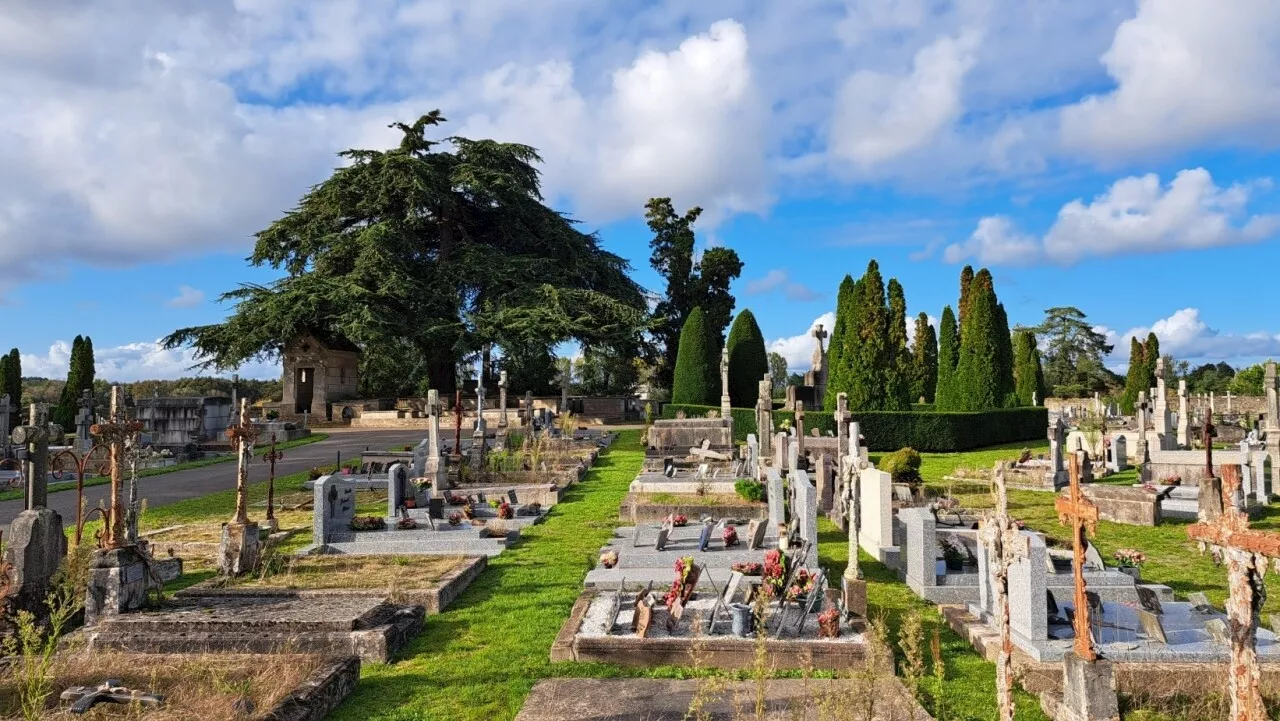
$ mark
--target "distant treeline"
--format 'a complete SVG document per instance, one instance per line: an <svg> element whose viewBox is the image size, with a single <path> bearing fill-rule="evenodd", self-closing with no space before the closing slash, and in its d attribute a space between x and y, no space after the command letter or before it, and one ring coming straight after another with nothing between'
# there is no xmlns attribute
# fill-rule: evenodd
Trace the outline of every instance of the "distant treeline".
<svg viewBox="0 0 1280 721"><path fill-rule="evenodd" d="M162 397L189 397L230 396L232 392L232 380L224 378L204 377L192 377L173 380L147 380L130 383L119 383L128 399L149 398L158 395ZM23 396L21 407L25 409L31 403L57 404L66 380L24 377L22 381ZM237 394L253 403L261 401L279 401L282 393L281 381L240 379L237 384ZM96 404L99 408L105 408L109 402L111 381L95 380L93 384Z"/></svg>

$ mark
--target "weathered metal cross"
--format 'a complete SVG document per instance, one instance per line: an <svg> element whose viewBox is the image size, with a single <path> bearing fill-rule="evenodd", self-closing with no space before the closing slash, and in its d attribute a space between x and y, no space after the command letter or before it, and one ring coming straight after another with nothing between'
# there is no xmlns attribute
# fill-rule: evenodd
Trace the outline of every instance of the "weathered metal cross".
<svg viewBox="0 0 1280 721"><path fill-rule="evenodd" d="M1029 556L1029 542L1009 515L1004 462L998 462L993 470L993 492L996 510L982 521L978 536L988 549L989 569L995 604L995 613L1001 641L997 661L997 699L1000 721L1013 721L1014 713L1012 654L1013 650L1008 589L1008 572L1013 564Z"/></svg>
<svg viewBox="0 0 1280 721"><path fill-rule="evenodd" d="M238 423L228 428L226 434L236 449L238 462L237 469L236 500L235 514L232 522L238 524L248 523L248 471L253 445L259 433L257 426L250 422L247 405L247 399L241 398Z"/></svg>
<svg viewBox="0 0 1280 721"><path fill-rule="evenodd" d="M274 492L275 470L276 462L284 458L284 454L276 449L277 439L277 434L273 432L270 437L270 444L268 452L263 457L264 462L269 463L269 473L266 518L269 525L274 519Z"/></svg>
<svg viewBox="0 0 1280 721"><path fill-rule="evenodd" d="M121 498L123 466L127 443L142 429L142 424L135 421L128 421L125 417L124 405L120 386L112 386L108 420L93 425L90 432L99 438L101 443L107 447L109 452L110 494L111 498L109 520L103 546L107 549L121 548L127 545L124 523L126 510Z"/></svg>
<svg viewBox="0 0 1280 721"><path fill-rule="evenodd" d="M60 699L64 701L72 701L69 711L74 714L85 714L99 703L136 704L148 706L160 706L163 702L165 696L148 693L123 686L122 682L115 680L108 680L97 687L77 686L69 688L61 693Z"/></svg>
<svg viewBox="0 0 1280 721"><path fill-rule="evenodd" d="M1098 657L1092 642L1088 600L1086 594L1086 585L1083 575L1085 548L1087 541L1086 534L1095 535L1099 512L1097 506L1083 496L1079 480L1080 476L1079 456L1073 452L1068 456L1070 487L1069 497L1059 496L1054 500L1060 523L1072 525L1074 592L1074 628L1075 638L1074 651L1081 660L1094 662Z"/></svg>
<svg viewBox="0 0 1280 721"><path fill-rule="evenodd" d="M1225 465L1221 467L1224 505L1221 515L1211 522L1201 522L1188 527L1187 534L1193 540L1198 541L1202 552L1210 547L1221 552L1227 563L1229 593L1227 611L1231 650L1229 681L1231 700L1231 720L1236 721L1260 721L1267 718L1260 690L1260 673L1256 652L1256 636L1261 608L1266 596L1264 576L1271 559L1277 559L1274 563L1280 570L1280 534L1264 532L1250 529L1247 515L1227 500L1233 497L1241 482L1240 465Z"/></svg>

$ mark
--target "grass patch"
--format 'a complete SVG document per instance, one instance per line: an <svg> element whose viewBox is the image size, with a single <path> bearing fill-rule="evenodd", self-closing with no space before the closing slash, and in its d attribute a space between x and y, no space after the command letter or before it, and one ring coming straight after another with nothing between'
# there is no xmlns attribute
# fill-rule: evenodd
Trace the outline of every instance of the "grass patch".
<svg viewBox="0 0 1280 721"><path fill-rule="evenodd" d="M159 468L146 469L138 472L138 478L145 478L235 461L236 456L233 454L195 460ZM277 444L277 450L282 451L327 440L328 435L314 433L310 436ZM74 480L49 483L47 493L52 493L75 490L78 486ZM0 492L0 502L25 498L23 489L7 489ZM109 484L111 479L107 476L87 477L82 485L86 488ZM254 455L260 457L269 450L269 446L261 446L254 449Z"/></svg>
<svg viewBox="0 0 1280 721"><path fill-rule="evenodd" d="M747 501L735 494L705 494L700 496L693 494L676 494L668 492L661 492L649 494L636 494L636 504L688 506L756 505L765 505L761 502L754 502Z"/></svg>
<svg viewBox="0 0 1280 721"><path fill-rule="evenodd" d="M244 577L231 583L234 587L261 588L374 590L384 589L391 593L397 591L430 589L445 575L463 564L464 558L460 556L353 556L327 555L281 558L276 571L263 576Z"/></svg>

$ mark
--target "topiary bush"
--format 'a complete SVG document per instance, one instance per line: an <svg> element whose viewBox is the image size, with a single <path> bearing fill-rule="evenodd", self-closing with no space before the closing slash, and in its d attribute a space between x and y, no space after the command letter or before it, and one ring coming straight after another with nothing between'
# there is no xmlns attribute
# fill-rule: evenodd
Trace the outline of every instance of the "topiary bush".
<svg viewBox="0 0 1280 721"><path fill-rule="evenodd" d="M763 484L757 481L750 479L738 479L735 483L735 490L738 496L744 500L750 502L762 502L765 498L765 489Z"/></svg>
<svg viewBox="0 0 1280 721"><path fill-rule="evenodd" d="M915 485L922 480L919 472L922 462L921 454L911 447L905 447L881 457L879 465L879 469L891 474L894 482Z"/></svg>
<svg viewBox="0 0 1280 721"><path fill-rule="evenodd" d="M672 403L711 406L719 401L718 379L719 373L718 343L712 341L706 324L705 315L700 307L695 307L689 315L681 331L672 386ZM703 411L696 414L692 413L687 414L693 417L705 415Z"/></svg>
<svg viewBox="0 0 1280 721"><path fill-rule="evenodd" d="M729 364L729 393L732 406L743 408L754 407L758 395L759 383L769 371L769 362L762 333L751 311L744 309L735 319L730 329L726 342Z"/></svg>

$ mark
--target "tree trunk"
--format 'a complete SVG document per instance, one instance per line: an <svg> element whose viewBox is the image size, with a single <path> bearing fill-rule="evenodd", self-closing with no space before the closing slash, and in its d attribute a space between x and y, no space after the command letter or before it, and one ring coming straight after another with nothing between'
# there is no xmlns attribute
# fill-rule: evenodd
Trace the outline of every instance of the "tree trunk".
<svg viewBox="0 0 1280 721"><path fill-rule="evenodd" d="M1243 550L1227 548L1223 550L1227 557L1229 596L1227 604L1228 628L1231 644L1230 672L1229 677L1231 704L1230 718L1234 721L1261 721L1267 718L1260 691L1260 673L1256 651L1256 632L1259 622L1258 610L1261 604L1255 604L1255 589L1261 586L1253 554Z"/></svg>

